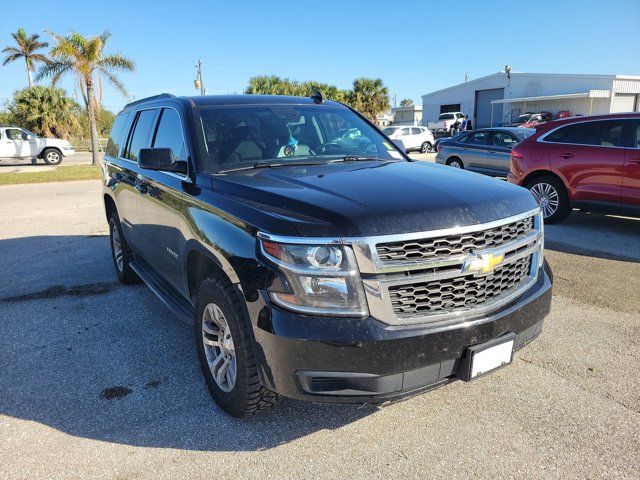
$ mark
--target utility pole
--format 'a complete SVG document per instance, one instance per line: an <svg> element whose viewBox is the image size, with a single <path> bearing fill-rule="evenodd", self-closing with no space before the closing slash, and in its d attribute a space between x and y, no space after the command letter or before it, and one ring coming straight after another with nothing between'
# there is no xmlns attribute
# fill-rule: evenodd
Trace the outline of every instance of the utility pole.
<svg viewBox="0 0 640 480"><path fill-rule="evenodd" d="M202 73L202 63L201 59L198 59L198 64L196 65L197 69L197 77L194 83L196 89L200 89L200 93L203 97L206 93L206 90L204 86L203 78Z"/></svg>
<svg viewBox="0 0 640 480"><path fill-rule="evenodd" d="M466 83L468 80L468 73L469 72L465 73L464 82Z"/></svg>

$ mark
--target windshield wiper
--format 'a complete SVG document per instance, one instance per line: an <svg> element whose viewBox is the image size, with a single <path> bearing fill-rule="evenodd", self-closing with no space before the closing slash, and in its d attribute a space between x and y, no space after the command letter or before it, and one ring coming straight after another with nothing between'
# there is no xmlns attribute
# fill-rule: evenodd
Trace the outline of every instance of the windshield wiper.
<svg viewBox="0 0 640 480"><path fill-rule="evenodd" d="M391 161L395 159L390 158L369 157L365 156L351 155L344 155L346 156L328 161L331 163L347 162L370 161Z"/></svg>
<svg viewBox="0 0 640 480"><path fill-rule="evenodd" d="M250 165L246 165L234 168L219 170L218 173L227 173L245 170L250 170L264 168L271 168L291 166L308 166L321 165L326 162L295 161L275 162L272 161L260 161Z"/></svg>

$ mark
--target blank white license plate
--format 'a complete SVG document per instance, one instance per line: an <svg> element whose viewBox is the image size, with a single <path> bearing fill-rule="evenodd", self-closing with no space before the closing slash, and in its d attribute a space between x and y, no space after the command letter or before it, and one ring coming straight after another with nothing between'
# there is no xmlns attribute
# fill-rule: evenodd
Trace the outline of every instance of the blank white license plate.
<svg viewBox="0 0 640 480"><path fill-rule="evenodd" d="M489 372L506 364L511 363L514 343L514 340L508 341L480 351L474 353L471 366L471 378L477 377L479 375Z"/></svg>

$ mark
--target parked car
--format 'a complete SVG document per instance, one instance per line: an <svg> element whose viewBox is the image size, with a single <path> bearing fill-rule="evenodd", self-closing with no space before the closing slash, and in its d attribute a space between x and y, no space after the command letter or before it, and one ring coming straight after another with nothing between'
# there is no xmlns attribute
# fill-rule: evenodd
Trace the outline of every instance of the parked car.
<svg viewBox="0 0 640 480"><path fill-rule="evenodd" d="M508 127L517 127L521 126L529 121L534 114L535 113L526 113L521 115L520 115L514 120L503 125L503 126Z"/></svg>
<svg viewBox="0 0 640 480"><path fill-rule="evenodd" d="M436 122L428 122L427 125L428 129L435 134L446 134L452 136L456 133L457 129L467 115L460 112L452 112L450 113L444 113L440 114Z"/></svg>
<svg viewBox="0 0 640 480"><path fill-rule="evenodd" d="M61 163L63 157L75 155L75 152L69 141L58 139L53 139L41 137L27 130L14 125L0 125L0 158L39 158L49 165L56 165Z"/></svg>
<svg viewBox="0 0 640 480"><path fill-rule="evenodd" d="M467 132L463 132L445 142L438 145L438 151L435 162L457 168L466 169L486 174L500 176L506 176L509 171L509 161L512 148L527 137L535 133L534 129L511 127L499 127L494 128L488 128Z"/></svg>
<svg viewBox="0 0 640 480"><path fill-rule="evenodd" d="M196 348L209 391L222 410L241 417L273 404L279 395L316 402L377 403L412 395L456 379L470 380L512 362L514 352L539 335L551 301L551 274L543 258L543 232L539 206L527 190L489 178L410 159L364 117L341 103L314 98L244 95L179 98L166 94L130 103L116 117L104 158L103 195L115 271L122 284L143 280L180 319L195 325ZM335 143L337 130L359 132L353 143Z"/></svg>
<svg viewBox="0 0 640 480"><path fill-rule="evenodd" d="M522 128L534 128L542 124L552 120L552 114L549 112L543 112L537 113L532 115L526 122L518 126Z"/></svg>
<svg viewBox="0 0 640 480"><path fill-rule="evenodd" d="M556 118L559 119L571 117L571 114L569 110L562 110L558 112Z"/></svg>
<svg viewBox="0 0 640 480"><path fill-rule="evenodd" d="M573 207L588 211L599 211L630 216L640 216L640 113L576 117L554 121L538 127L538 131L511 150L511 170L508 176L509 182L529 188L541 206L546 223L556 223L567 217Z"/></svg>
<svg viewBox="0 0 640 480"><path fill-rule="evenodd" d="M415 151L419 151L423 153L431 152L434 148L435 140L433 135L428 128L419 126L391 126L383 129L383 132L392 140L401 140L407 152Z"/></svg>

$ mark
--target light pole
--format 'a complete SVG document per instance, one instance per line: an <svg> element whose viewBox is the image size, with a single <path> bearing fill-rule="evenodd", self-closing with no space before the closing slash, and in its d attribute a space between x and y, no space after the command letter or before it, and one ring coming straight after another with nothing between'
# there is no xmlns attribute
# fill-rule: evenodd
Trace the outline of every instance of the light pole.
<svg viewBox="0 0 640 480"><path fill-rule="evenodd" d="M203 97L206 93L206 90L204 86L203 78L202 73L202 62L199 58L198 60L198 64L196 65L197 69L197 77L195 81L194 80L194 85L196 89L200 89L200 93Z"/></svg>

